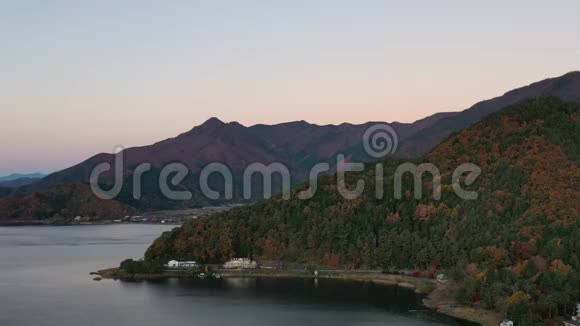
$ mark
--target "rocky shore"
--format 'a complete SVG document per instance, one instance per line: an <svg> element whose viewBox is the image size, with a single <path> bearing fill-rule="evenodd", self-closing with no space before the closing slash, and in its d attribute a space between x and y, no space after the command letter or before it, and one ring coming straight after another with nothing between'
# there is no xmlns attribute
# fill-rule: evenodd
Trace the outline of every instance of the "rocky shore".
<svg viewBox="0 0 580 326"><path fill-rule="evenodd" d="M423 301L425 306L435 310L439 313L460 319L476 322L484 326L497 326L503 318L499 313L492 311L458 304L455 299L459 284L453 281L446 281L442 282L434 281L434 288Z"/></svg>

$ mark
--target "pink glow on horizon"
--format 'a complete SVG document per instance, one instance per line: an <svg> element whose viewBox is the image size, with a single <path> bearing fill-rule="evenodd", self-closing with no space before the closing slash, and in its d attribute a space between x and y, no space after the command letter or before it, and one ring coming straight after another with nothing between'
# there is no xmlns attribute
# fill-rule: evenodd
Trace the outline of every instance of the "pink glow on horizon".
<svg viewBox="0 0 580 326"><path fill-rule="evenodd" d="M180 134L214 116L226 122L237 121L245 125L278 123L300 120L318 124L363 123L369 121L412 122L438 112L464 110L479 101L501 95L511 89L580 69L580 32L579 25L580 1L564 1L557 5L546 2L506 2L467 3L448 0L436 3L362 2L355 5L336 1L307 2L293 1L284 5L261 2L197 3L164 5L151 3L70 3L66 6L45 2L2 5L0 12L0 37L3 41L0 81L1 153L0 175L16 172L52 172L78 163L99 152L110 152L117 143L126 147L147 145Z"/></svg>

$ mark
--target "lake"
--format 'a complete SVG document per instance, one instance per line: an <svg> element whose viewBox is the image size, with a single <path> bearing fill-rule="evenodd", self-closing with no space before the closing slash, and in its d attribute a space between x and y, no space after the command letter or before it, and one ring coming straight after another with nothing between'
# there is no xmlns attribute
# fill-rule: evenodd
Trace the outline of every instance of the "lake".
<svg viewBox="0 0 580 326"><path fill-rule="evenodd" d="M425 309L420 306L421 298L408 289L337 280L319 279L274 279L248 278L213 280L176 280L129 282L106 280L95 282L89 272L116 265L125 258L140 258L150 243L163 232L175 226L149 225L103 225L96 226L0 227L0 325L75 325L137 325L141 326L171 324L204 325L334 325L465 325L469 324L430 313L415 311Z"/></svg>

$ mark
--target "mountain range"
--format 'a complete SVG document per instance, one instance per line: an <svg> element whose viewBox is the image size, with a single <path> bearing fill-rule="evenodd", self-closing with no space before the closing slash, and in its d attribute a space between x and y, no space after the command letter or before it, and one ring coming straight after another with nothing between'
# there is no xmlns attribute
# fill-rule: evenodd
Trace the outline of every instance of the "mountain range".
<svg viewBox="0 0 580 326"><path fill-rule="evenodd" d="M47 175L39 173L21 174L16 173L6 176L0 177L0 182L14 181L15 180L24 178L31 179L40 179L46 176Z"/></svg>
<svg viewBox="0 0 580 326"><path fill-rule="evenodd" d="M16 188L28 185L30 185L39 181L47 175L39 173L24 174L20 174L16 173L4 177L0 177L0 187L11 188Z"/></svg>
<svg viewBox="0 0 580 326"><path fill-rule="evenodd" d="M365 154L362 144L362 136L367 129L380 122L368 122L364 124L317 125L302 121L271 125L244 126L236 122L225 123L216 118L212 118L204 123L175 137L147 146L128 148L124 150L124 187L117 199L122 205L140 210L180 208L220 203L224 201L212 201L201 195L198 185L199 173L206 164L216 162L225 164L232 170L234 177L234 201L241 201L241 176L245 167L252 163L258 162L266 164L276 162L285 163L293 177L293 185L303 181L314 164L321 162L334 162L337 154L343 154L351 160L368 161L374 159ZM531 98L551 96L567 101L580 101L580 72L572 72L559 77L543 80L508 92L501 96L480 102L463 111L438 113L412 123L391 122L390 126L397 132L399 144L396 156L406 158L421 157L439 143L455 132L466 128L487 116L517 102ZM24 196L36 196L36 192L48 193L58 185L60 193L66 185L87 186L90 174L94 167L100 163L107 162L114 166L114 154L100 153L76 165L47 176L38 182L13 189L0 185L0 197L9 197L13 203ZM157 181L161 170L167 163L180 162L189 167L190 175L180 184L194 193L190 201L172 201L162 197ZM151 163L153 169L144 175L142 199L138 201L132 198L132 175L136 166L142 163ZM0 200L0 217L22 217L13 211L2 210L2 200ZM112 171L99 180L105 185L112 185L113 176ZM219 190L223 190L223 181L210 178L210 185ZM60 210L53 207L45 212L43 217L48 217ZM41 201L45 207L51 207L51 202ZM76 215L77 212L69 210L66 215ZM257 193L255 199L261 196Z"/></svg>

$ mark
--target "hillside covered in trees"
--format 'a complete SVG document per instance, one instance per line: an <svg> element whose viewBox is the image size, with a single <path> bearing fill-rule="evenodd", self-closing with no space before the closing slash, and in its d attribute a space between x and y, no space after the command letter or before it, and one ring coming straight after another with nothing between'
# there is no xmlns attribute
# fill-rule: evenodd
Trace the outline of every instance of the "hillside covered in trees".
<svg viewBox="0 0 580 326"><path fill-rule="evenodd" d="M88 185L84 184L63 184L52 188L28 194L23 194L13 197L0 199L0 222L16 220L22 221L33 220L48 220L56 222L70 222L74 216L88 216L98 219L107 219L118 218L135 213L134 209L122 204L117 201L100 199L95 196Z"/></svg>
<svg viewBox="0 0 580 326"><path fill-rule="evenodd" d="M326 176L319 179L319 190L310 200L298 200L296 193L307 188L307 184L293 189L290 201L277 197L251 206L239 208L218 216L197 219L159 237L146 252L146 260L195 259L205 262L222 262L232 257L291 261L351 268L380 267L387 271L402 269L428 269L444 271L463 284L457 298L466 303L479 301L487 308L505 312L524 326L555 315L570 312L572 302L580 298L580 160L580 105L563 102L554 98L540 98L523 102L492 115L474 126L453 135L430 152L422 161L435 164L441 172L441 199L435 201L432 195L434 182L427 172L423 177L423 197L417 200L413 195L413 177L409 174L404 178L403 197L396 200L393 191L393 172L402 161L388 159L384 161L385 198L375 199L375 164L367 164L363 172L346 174L351 185L359 179L365 180L365 194L354 200L344 199L337 191L335 176ZM478 192L477 200L463 200L452 191L451 176L456 166L468 162L478 165L483 171L473 184L461 187Z"/></svg>

